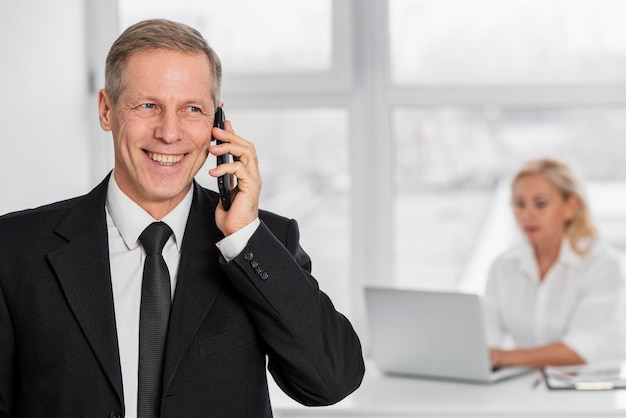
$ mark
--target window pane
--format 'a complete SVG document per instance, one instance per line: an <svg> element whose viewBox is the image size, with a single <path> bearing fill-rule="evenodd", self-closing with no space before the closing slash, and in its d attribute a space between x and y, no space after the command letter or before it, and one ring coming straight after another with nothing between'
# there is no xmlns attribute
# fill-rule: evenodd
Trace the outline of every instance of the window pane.
<svg viewBox="0 0 626 418"><path fill-rule="evenodd" d="M227 119L231 120L237 134L253 142L257 151L263 183L260 207L297 220L301 230L301 244L313 259L313 274L320 282L320 288L330 295L340 311L350 312L352 298L349 262L350 214L350 184L348 154L348 110L343 108L280 108L276 109L236 108L225 108ZM206 175L208 168L215 165L215 157L207 159L207 167L200 170L199 181L216 191L215 180Z"/></svg>
<svg viewBox="0 0 626 418"><path fill-rule="evenodd" d="M167 0L119 0L120 30L144 18L162 17L186 23L200 30L209 43L218 53L228 72L286 72L325 71L331 68L332 38L332 0L312 0L306 1L274 0L259 1L251 0L181 0L174 2Z"/></svg>
<svg viewBox="0 0 626 418"><path fill-rule="evenodd" d="M585 181L626 181L626 167L622 162L626 154L626 142L623 138L626 127L626 108L572 108L502 107L397 108L393 112L393 125L395 130L396 188L394 231L396 282L404 285L434 287L454 287L465 273L483 227L491 220L493 206L508 207L507 197L494 196L501 184L508 193L508 179L525 159L543 156L552 156L568 162ZM494 241L494 254L506 248ZM505 218L510 215L507 208Z"/></svg>
<svg viewBox="0 0 626 418"><path fill-rule="evenodd" d="M626 3L622 0L472 0L389 0L391 78L394 83L425 84L569 84L573 83L604 84L626 81L626 27L623 23L626 17Z"/></svg>

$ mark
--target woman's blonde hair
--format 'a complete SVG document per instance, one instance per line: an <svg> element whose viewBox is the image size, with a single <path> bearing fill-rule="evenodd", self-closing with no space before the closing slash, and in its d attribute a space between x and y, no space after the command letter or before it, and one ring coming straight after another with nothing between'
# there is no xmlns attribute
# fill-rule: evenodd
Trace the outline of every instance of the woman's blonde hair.
<svg viewBox="0 0 626 418"><path fill-rule="evenodd" d="M541 158L528 161L522 166L515 176L512 182L512 188L519 179L525 176L533 174L543 174L559 191L565 201L574 195L578 200L578 209L575 215L566 225L566 231L571 247L577 254L582 255L589 250L588 246L581 246L581 241L586 238L591 239L596 239L598 235L596 227L592 224L591 215L587 203L585 199L582 187L570 167L564 163L555 159L547 158Z"/></svg>

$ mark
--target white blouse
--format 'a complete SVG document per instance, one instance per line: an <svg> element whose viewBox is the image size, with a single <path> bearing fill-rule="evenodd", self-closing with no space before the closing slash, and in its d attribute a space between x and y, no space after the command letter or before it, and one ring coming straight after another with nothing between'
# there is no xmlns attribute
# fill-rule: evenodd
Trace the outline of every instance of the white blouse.
<svg viewBox="0 0 626 418"><path fill-rule="evenodd" d="M582 257L573 252L568 240L564 240L557 261L540 282L539 269L530 244L525 242L514 247L498 257L490 268L483 302L485 311L487 339L490 347L501 347L508 335L518 349L543 346L555 342L562 342L572 349L588 363L611 362L622 357L621 328L618 313L623 282L618 257L607 244L600 242L589 243L591 250Z"/></svg>

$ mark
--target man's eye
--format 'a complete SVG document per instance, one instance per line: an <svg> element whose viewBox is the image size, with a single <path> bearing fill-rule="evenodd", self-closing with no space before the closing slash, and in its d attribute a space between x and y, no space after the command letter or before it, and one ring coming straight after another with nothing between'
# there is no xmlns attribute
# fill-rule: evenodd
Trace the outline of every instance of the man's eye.
<svg viewBox="0 0 626 418"><path fill-rule="evenodd" d="M182 117L191 120L199 120L205 118L206 116L201 107L191 105L187 105L183 110L181 114Z"/></svg>
<svg viewBox="0 0 626 418"><path fill-rule="evenodd" d="M143 117L151 117L155 116L159 114L161 110L160 109L157 104L151 103L142 103L135 107L135 112L139 115Z"/></svg>
<svg viewBox="0 0 626 418"><path fill-rule="evenodd" d="M157 105L153 103L143 103L139 105L138 105L136 109L143 112L149 111L153 111L158 109Z"/></svg>

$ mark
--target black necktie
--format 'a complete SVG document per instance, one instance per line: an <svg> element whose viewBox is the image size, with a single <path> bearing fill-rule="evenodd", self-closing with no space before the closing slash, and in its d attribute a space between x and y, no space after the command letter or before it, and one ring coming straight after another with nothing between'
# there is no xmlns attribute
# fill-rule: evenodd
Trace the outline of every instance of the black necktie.
<svg viewBox="0 0 626 418"><path fill-rule="evenodd" d="M143 231L139 239L146 252L143 275L140 311L139 344L138 389L138 401L137 406L138 418L155 418L159 416L162 378L162 370L171 301L171 288L168 268L161 253L164 246L172 233L168 225L162 222L154 222Z"/></svg>

